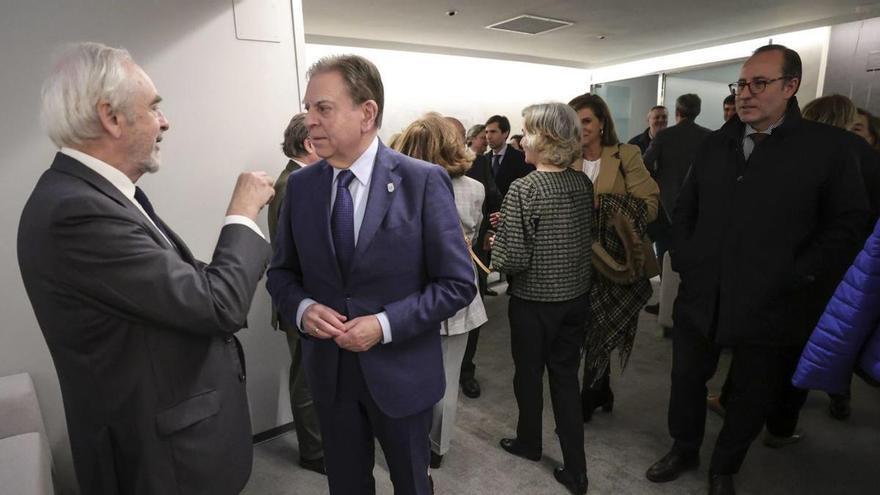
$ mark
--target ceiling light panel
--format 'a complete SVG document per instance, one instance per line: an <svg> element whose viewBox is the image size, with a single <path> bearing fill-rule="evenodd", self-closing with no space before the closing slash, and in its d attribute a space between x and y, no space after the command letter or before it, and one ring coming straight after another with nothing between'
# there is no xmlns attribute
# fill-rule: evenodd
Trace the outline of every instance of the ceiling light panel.
<svg viewBox="0 0 880 495"><path fill-rule="evenodd" d="M529 15L523 15L487 26L485 27L489 29L529 35L535 35L542 34L572 26L573 22Z"/></svg>

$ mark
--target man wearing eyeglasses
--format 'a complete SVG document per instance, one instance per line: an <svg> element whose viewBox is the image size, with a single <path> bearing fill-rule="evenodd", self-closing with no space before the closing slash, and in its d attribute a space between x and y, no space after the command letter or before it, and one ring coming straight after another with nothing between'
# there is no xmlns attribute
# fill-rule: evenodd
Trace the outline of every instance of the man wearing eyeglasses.
<svg viewBox="0 0 880 495"><path fill-rule="evenodd" d="M680 193L673 215L673 265L682 278L674 310L673 366L668 423L674 443L670 452L648 469L646 476L655 483L675 480L683 471L698 468L706 415L706 382L714 375L721 348L732 349L730 396L723 425L709 464L709 494L735 494L733 475L737 473L751 444L767 423L764 445L781 448L800 439L794 428L806 393L793 388L789 382L803 346L847 264L851 261L868 205L854 155L846 148L844 131L802 119L795 95L801 82L801 62L798 53L778 44L757 49L742 67L739 80L730 85L736 100L737 115L703 141Z"/></svg>

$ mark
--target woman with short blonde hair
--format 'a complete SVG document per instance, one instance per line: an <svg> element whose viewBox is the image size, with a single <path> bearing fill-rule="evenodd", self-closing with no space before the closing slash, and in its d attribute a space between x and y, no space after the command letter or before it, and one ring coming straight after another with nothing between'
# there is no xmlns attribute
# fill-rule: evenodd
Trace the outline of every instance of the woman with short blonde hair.
<svg viewBox="0 0 880 495"><path fill-rule="evenodd" d="M501 218L493 249L493 268L509 275L509 316L512 354L515 367L514 390L519 411L515 438L503 438L500 443L506 452L531 460L540 460L542 449L543 372L547 369L557 432L562 449L564 465L554 470L554 477L572 494L585 494L588 485L579 399L578 369L589 309L593 204L592 184L587 176L570 166L580 158L581 128L575 111L560 102L528 106L523 110L524 124L523 146L527 162L536 165L536 170L512 183L502 205Z"/></svg>

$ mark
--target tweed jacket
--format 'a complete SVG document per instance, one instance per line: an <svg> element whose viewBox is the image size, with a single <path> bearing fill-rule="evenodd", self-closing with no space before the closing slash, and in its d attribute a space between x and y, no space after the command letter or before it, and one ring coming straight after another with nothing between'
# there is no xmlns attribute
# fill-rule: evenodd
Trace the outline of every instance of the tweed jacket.
<svg viewBox="0 0 880 495"><path fill-rule="evenodd" d="M466 176L452 178L456 208L461 222L464 237L470 242L478 232L483 216L482 211L485 198L485 191L483 185L476 180ZM452 317L442 322L440 331L441 335L458 335L469 331L485 323L488 320L482 298L477 294L469 305L459 311ZM474 270L474 283L477 284L477 272Z"/></svg>
<svg viewBox="0 0 880 495"><path fill-rule="evenodd" d="M537 171L513 182L502 206L502 215L493 250L492 266L499 272L516 275L510 280L509 294L527 300L541 302L556 302L567 301L580 296L590 289L592 230L593 215L592 184L585 174L567 169L562 172Z"/></svg>

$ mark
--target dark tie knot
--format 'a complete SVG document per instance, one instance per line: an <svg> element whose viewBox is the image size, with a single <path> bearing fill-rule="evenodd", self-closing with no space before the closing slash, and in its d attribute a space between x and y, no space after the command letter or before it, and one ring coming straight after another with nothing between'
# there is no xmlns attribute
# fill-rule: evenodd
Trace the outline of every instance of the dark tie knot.
<svg viewBox="0 0 880 495"><path fill-rule="evenodd" d="M755 145L758 145L770 135L766 133L757 132L749 135L750 139L754 142Z"/></svg>
<svg viewBox="0 0 880 495"><path fill-rule="evenodd" d="M353 173L349 170L343 170L338 174L337 179L337 187L347 188L355 177Z"/></svg>

